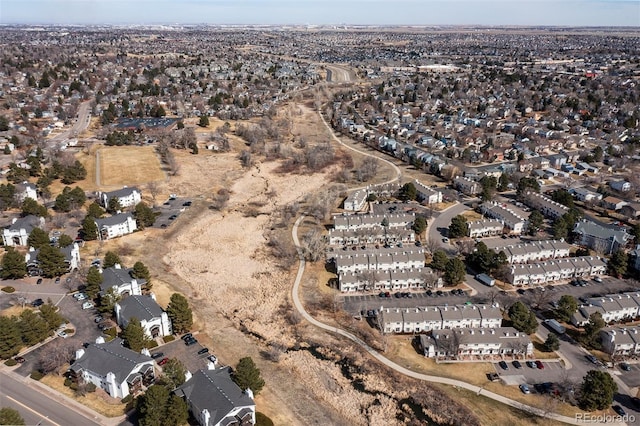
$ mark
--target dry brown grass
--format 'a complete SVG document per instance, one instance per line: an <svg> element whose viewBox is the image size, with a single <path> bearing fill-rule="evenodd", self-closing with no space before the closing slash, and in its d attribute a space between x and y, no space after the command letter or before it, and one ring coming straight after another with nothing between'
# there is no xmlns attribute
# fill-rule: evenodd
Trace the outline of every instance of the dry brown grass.
<svg viewBox="0 0 640 426"><path fill-rule="evenodd" d="M468 210L462 213L462 214L467 220L468 221L476 221L482 219L483 216L475 211L473 210Z"/></svg>
<svg viewBox="0 0 640 426"><path fill-rule="evenodd" d="M32 309L28 307L15 306L11 306L11 307L4 309L0 311L0 316L10 317L13 316L19 316L24 310L28 310Z"/></svg>
<svg viewBox="0 0 640 426"><path fill-rule="evenodd" d="M99 149L100 161L100 180L101 186L112 186L135 185L143 184L154 181L160 181L165 179L165 175L161 168L160 161L153 147L122 146L118 147L102 147Z"/></svg>
<svg viewBox="0 0 640 426"><path fill-rule="evenodd" d="M125 404L122 404L119 400L112 398L101 389L97 389L96 392L88 393L84 396L76 396L74 391L68 387L64 386L64 376L45 375L40 382L61 393L75 400L85 406L107 417L118 417L125 414Z"/></svg>

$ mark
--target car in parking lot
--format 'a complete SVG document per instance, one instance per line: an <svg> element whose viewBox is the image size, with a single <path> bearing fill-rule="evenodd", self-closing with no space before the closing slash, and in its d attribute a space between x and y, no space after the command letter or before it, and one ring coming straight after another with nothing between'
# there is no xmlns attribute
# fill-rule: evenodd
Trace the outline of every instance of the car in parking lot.
<svg viewBox="0 0 640 426"><path fill-rule="evenodd" d="M74 299L78 300L78 301L87 299L87 295L84 293L75 293L73 296Z"/></svg>
<svg viewBox="0 0 640 426"><path fill-rule="evenodd" d="M177 217L177 215L173 215L169 217L168 220L172 221L176 219Z"/></svg>
<svg viewBox="0 0 640 426"><path fill-rule="evenodd" d="M445 236L442 240L443 243L449 243L450 241L450 239L446 237Z"/></svg>
<svg viewBox="0 0 640 426"><path fill-rule="evenodd" d="M631 369L629 364L623 362L619 364L620 369L624 371L630 371Z"/></svg>
<svg viewBox="0 0 640 426"><path fill-rule="evenodd" d="M190 346L197 343L198 341L194 338L188 338L190 339L185 339L185 344L186 346Z"/></svg>
<svg viewBox="0 0 640 426"><path fill-rule="evenodd" d="M425 294L430 297L434 294L433 293L432 290L427 290Z"/></svg>
<svg viewBox="0 0 640 426"><path fill-rule="evenodd" d="M205 347L201 348L203 349L198 350L197 354L200 355L204 354L209 352L209 349Z"/></svg>
<svg viewBox="0 0 640 426"><path fill-rule="evenodd" d="M56 277L55 282L55 284L59 284L60 282L60 277Z"/></svg>
<svg viewBox="0 0 640 426"><path fill-rule="evenodd" d="M523 394L530 394L530 389L528 385L526 384L521 384L519 387Z"/></svg>
<svg viewBox="0 0 640 426"><path fill-rule="evenodd" d="M613 405L612 408L618 415L622 416L626 416L626 412L625 411L622 407L618 405Z"/></svg>
<svg viewBox="0 0 640 426"><path fill-rule="evenodd" d="M18 363L21 364L25 362L26 361L24 357L20 356L16 356L15 358L14 356L14 360Z"/></svg>
<svg viewBox="0 0 640 426"><path fill-rule="evenodd" d="M185 201L183 204L184 207L188 207L192 205L192 201Z"/></svg>
<svg viewBox="0 0 640 426"><path fill-rule="evenodd" d="M43 299L39 298L32 301L31 305L34 307L38 307L43 305L44 303Z"/></svg>
<svg viewBox="0 0 640 426"><path fill-rule="evenodd" d="M191 339L193 337L192 333L187 333L182 336L181 337L182 341L183 340Z"/></svg>
<svg viewBox="0 0 640 426"><path fill-rule="evenodd" d="M166 357L164 358L158 362L158 365L162 366L166 364L170 358Z"/></svg>
<svg viewBox="0 0 640 426"><path fill-rule="evenodd" d="M500 367L504 370L509 370L509 368L508 364L504 361L500 361L499 364Z"/></svg>
<svg viewBox="0 0 640 426"><path fill-rule="evenodd" d="M598 283L602 283L603 282L602 278L598 277L594 277L593 280Z"/></svg>
<svg viewBox="0 0 640 426"><path fill-rule="evenodd" d="M540 369L544 369L544 365L543 364L540 360L536 360L535 363L537 368Z"/></svg>
<svg viewBox="0 0 640 426"><path fill-rule="evenodd" d="M586 355L585 358L589 361L594 364L597 364L598 362L597 358L594 356L590 354L588 355Z"/></svg>
<svg viewBox="0 0 640 426"><path fill-rule="evenodd" d="M214 355L209 355L207 358L208 361L214 363L214 364L217 363L217 357Z"/></svg>
<svg viewBox="0 0 640 426"><path fill-rule="evenodd" d="M526 361L526 365L531 368L537 368L537 367L534 361L528 360L530 361Z"/></svg>
<svg viewBox="0 0 640 426"><path fill-rule="evenodd" d="M38 285L42 284L43 280L42 278L38 278L37 282L35 283Z"/></svg>
<svg viewBox="0 0 640 426"><path fill-rule="evenodd" d="M94 320L95 323L100 323L104 318L100 315L98 315Z"/></svg>
<svg viewBox="0 0 640 426"><path fill-rule="evenodd" d="M162 352L158 352L153 354L152 353L151 358L155 359L160 358L164 356L164 353Z"/></svg>
<svg viewBox="0 0 640 426"><path fill-rule="evenodd" d="M513 366L517 369L521 369L522 368L522 364L517 360L515 360L512 362Z"/></svg>
<svg viewBox="0 0 640 426"><path fill-rule="evenodd" d="M90 309L94 307L94 304L92 302L88 301L87 301L82 304L82 308L83 310Z"/></svg>

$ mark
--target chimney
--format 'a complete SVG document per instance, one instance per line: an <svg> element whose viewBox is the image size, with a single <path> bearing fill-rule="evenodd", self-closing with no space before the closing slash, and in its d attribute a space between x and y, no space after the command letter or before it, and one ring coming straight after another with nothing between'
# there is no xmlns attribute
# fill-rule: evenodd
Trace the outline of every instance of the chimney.
<svg viewBox="0 0 640 426"><path fill-rule="evenodd" d="M155 294L152 292L150 292L149 295L152 299L153 300L157 302L157 300Z"/></svg>
<svg viewBox="0 0 640 426"><path fill-rule="evenodd" d="M117 264L114 264L114 268L117 269L121 269L121 265L119 263L115 263Z"/></svg>
<svg viewBox="0 0 640 426"><path fill-rule="evenodd" d="M85 352L84 349L77 349L75 353L75 359L76 361L80 359L84 356Z"/></svg>

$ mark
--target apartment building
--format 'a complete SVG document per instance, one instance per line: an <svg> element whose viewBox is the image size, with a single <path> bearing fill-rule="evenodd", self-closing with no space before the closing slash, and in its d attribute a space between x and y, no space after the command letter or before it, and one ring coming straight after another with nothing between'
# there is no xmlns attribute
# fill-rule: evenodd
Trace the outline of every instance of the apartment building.
<svg viewBox="0 0 640 426"><path fill-rule="evenodd" d="M504 227L503 222L497 219L484 219L476 221L468 222L467 225L468 226L467 235L472 238L479 238L499 235L503 233Z"/></svg>
<svg viewBox="0 0 640 426"><path fill-rule="evenodd" d="M334 230L349 230L370 229L382 226L384 222L386 228L407 228L411 226L415 219L415 213L398 213L394 214L386 214L382 215L378 214L346 214L334 216Z"/></svg>
<svg viewBox="0 0 640 426"><path fill-rule="evenodd" d="M424 250L418 247L411 247L406 249L398 248L385 248L366 250L359 250L337 254L335 258L336 269L338 274L346 272L376 271L414 269L423 268L425 263Z"/></svg>
<svg viewBox="0 0 640 426"><path fill-rule="evenodd" d="M572 316L571 321L575 326L584 326L589 320L590 315L598 311L606 323L631 320L640 317L640 292L628 292L620 294L611 294L600 297L595 297L588 299L586 304L579 306L578 311Z"/></svg>
<svg viewBox="0 0 640 426"><path fill-rule="evenodd" d="M441 203L443 195L440 191L436 190L425 185L417 180L415 180L414 184L418 194L418 199L423 203L428 204L432 204Z"/></svg>
<svg viewBox="0 0 640 426"><path fill-rule="evenodd" d="M576 236L576 243L594 250L599 253L607 255L612 253L625 246L633 237L623 229L619 228L607 228L588 220L584 219L575 224L573 231Z"/></svg>
<svg viewBox="0 0 640 426"><path fill-rule="evenodd" d="M519 215L504 204L493 202L485 202L480 205L481 212L488 217L496 219L502 222L504 226L510 234L518 235L522 233L526 226L527 220Z"/></svg>
<svg viewBox="0 0 640 426"><path fill-rule="evenodd" d="M425 267L419 267L408 269L392 269L376 271L372 270L355 272L349 271L338 273L339 288L341 292L350 292L376 290L374 291L387 290L421 289L442 287L442 280L432 269Z"/></svg>
<svg viewBox="0 0 640 426"><path fill-rule="evenodd" d="M464 194L472 196L476 195L482 192L482 188L479 182L473 180L466 177L456 176L453 181L453 186Z"/></svg>
<svg viewBox="0 0 640 426"><path fill-rule="evenodd" d="M351 245L374 244L393 244L404 243L411 244L415 242L415 233L412 229L390 228L380 226L376 226L365 231L361 229L353 230L337 230L333 229L329 231L328 237L330 245L336 245L340 246Z"/></svg>
<svg viewBox="0 0 640 426"><path fill-rule="evenodd" d="M368 195L365 190L358 190L348 195L344 202L344 210L351 211L359 211L363 209L366 203Z"/></svg>
<svg viewBox="0 0 640 426"><path fill-rule="evenodd" d="M544 216L553 219L557 219L570 211L568 207L556 202L541 194L529 191L526 194L524 202L533 209L539 210Z"/></svg>
<svg viewBox="0 0 640 426"><path fill-rule="evenodd" d="M603 347L606 352L612 355L625 357L628 356L636 356L640 354L640 327L612 327L606 328L600 331L600 334Z"/></svg>
<svg viewBox="0 0 640 426"><path fill-rule="evenodd" d="M502 314L499 305L471 305L437 306L406 308L381 308L378 318L379 323L384 333L416 333L447 329L466 328L496 328L502 325Z"/></svg>
<svg viewBox="0 0 640 426"><path fill-rule="evenodd" d="M481 360L495 358L501 358L505 356L520 357L533 357L533 344L527 335L511 327L501 327L499 328L481 328L438 330L434 331L429 335L424 334L420 335L420 347L425 357L447 359L477 359Z"/></svg>
<svg viewBox="0 0 640 426"><path fill-rule="evenodd" d="M507 281L514 285L537 285L562 280L568 280L574 278L595 276L604 274L606 271L606 265L602 259L592 256L556 259L541 262L525 264L513 264L510 269L507 277Z"/></svg>

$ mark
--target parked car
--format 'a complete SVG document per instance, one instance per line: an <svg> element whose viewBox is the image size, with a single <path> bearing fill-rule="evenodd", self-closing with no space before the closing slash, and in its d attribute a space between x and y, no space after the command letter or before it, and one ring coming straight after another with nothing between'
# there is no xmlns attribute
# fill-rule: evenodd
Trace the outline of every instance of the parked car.
<svg viewBox="0 0 640 426"><path fill-rule="evenodd" d="M521 384L519 387L522 392L522 393L526 394L530 394L530 390L527 384Z"/></svg>
<svg viewBox="0 0 640 426"><path fill-rule="evenodd" d="M530 361L526 361L527 366L531 368L537 368L537 367L534 361L528 360Z"/></svg>
<svg viewBox="0 0 640 426"><path fill-rule="evenodd" d="M543 364L540 360L536 360L535 363L537 368L540 369L544 369L544 365Z"/></svg>
<svg viewBox="0 0 640 426"><path fill-rule="evenodd" d="M597 364L598 362L597 358L594 356L590 354L585 356L587 359L589 361L594 364Z"/></svg>
<svg viewBox="0 0 640 426"><path fill-rule="evenodd" d="M81 300L85 300L87 297L88 296L84 293L75 293L73 296L73 298L79 301Z"/></svg>
<svg viewBox="0 0 640 426"><path fill-rule="evenodd" d="M42 278L39 278L36 283L38 285L42 284L43 280Z"/></svg>
<svg viewBox="0 0 640 426"><path fill-rule="evenodd" d="M158 352L153 354L150 356L154 359L160 358L164 356L164 353L162 352Z"/></svg>
<svg viewBox="0 0 640 426"><path fill-rule="evenodd" d="M517 369L521 369L522 368L522 364L517 360L515 360L512 362L513 366Z"/></svg>
<svg viewBox="0 0 640 426"><path fill-rule="evenodd" d="M68 334L64 331L59 331L56 333L59 337L63 338L67 338L68 336Z"/></svg>
<svg viewBox="0 0 640 426"><path fill-rule="evenodd" d="M158 365L162 366L166 364L170 358L166 357L164 358L158 362Z"/></svg>
<svg viewBox="0 0 640 426"><path fill-rule="evenodd" d="M55 282L55 284L59 284L60 282L60 277L56 277Z"/></svg>
<svg viewBox="0 0 640 426"><path fill-rule="evenodd" d="M185 344L186 346L190 346L197 343L198 342L195 338L185 339Z"/></svg>
<svg viewBox="0 0 640 426"><path fill-rule="evenodd" d="M25 362L26 361L24 357L20 356L16 356L15 358L14 356L14 360L18 363L20 363L20 364Z"/></svg>
<svg viewBox="0 0 640 426"><path fill-rule="evenodd" d="M88 301L87 301L83 303L82 308L83 310L90 309L94 307L94 304L92 302Z"/></svg>
<svg viewBox="0 0 640 426"><path fill-rule="evenodd" d="M449 243L450 241L450 239L446 237L445 236L442 240L443 243Z"/></svg>
<svg viewBox="0 0 640 426"><path fill-rule="evenodd" d="M34 307L38 307L43 305L44 303L43 299L39 298L32 301L31 305Z"/></svg>
<svg viewBox="0 0 640 426"><path fill-rule="evenodd" d="M619 366L623 371L630 371L631 369L629 364L625 363L620 363Z"/></svg>
<svg viewBox="0 0 640 426"><path fill-rule="evenodd" d="M622 416L626 416L626 412L625 411L622 407L618 405L613 405L612 408L618 415Z"/></svg>
<svg viewBox="0 0 640 426"><path fill-rule="evenodd" d="M500 361L499 364L500 367L504 370L509 370L509 368L508 364L504 361Z"/></svg>
<svg viewBox="0 0 640 426"><path fill-rule="evenodd" d="M593 280L598 283L602 283L603 282L602 278L598 277L594 277Z"/></svg>
<svg viewBox="0 0 640 426"><path fill-rule="evenodd" d="M199 350L198 350L197 354L200 355L204 354L209 352L209 349L205 347L203 348Z"/></svg>
<svg viewBox="0 0 640 426"><path fill-rule="evenodd" d="M191 339L193 337L192 333L187 333L182 336L181 337L182 341L183 340Z"/></svg>
<svg viewBox="0 0 640 426"><path fill-rule="evenodd" d="M100 315L98 315L94 320L95 323L100 323L104 318Z"/></svg>
<svg viewBox="0 0 640 426"><path fill-rule="evenodd" d="M217 357L214 355L209 355L207 358L207 360L215 364L217 361Z"/></svg>

